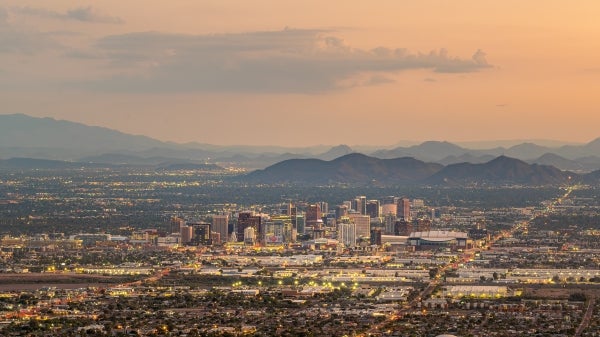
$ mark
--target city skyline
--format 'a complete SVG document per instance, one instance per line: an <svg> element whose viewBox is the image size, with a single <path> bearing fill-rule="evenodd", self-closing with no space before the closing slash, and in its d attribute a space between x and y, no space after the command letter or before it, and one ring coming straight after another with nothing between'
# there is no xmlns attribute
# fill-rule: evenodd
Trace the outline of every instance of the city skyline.
<svg viewBox="0 0 600 337"><path fill-rule="evenodd" d="M11 1L0 7L0 98L4 103L0 114L22 113L39 117L49 117L111 128L127 133L146 135L163 141L258 145L307 146L319 144L380 145L395 144L402 140L445 140L453 142L517 139L548 139L584 143L597 138L599 98L594 90L599 84L600 28L594 18L600 5L590 0L567 5L558 1L505 2L499 3L424 1L416 3L377 2L366 4L350 4L334 1L325 6L320 2L222 1L153 3L106 1L102 3Z"/></svg>

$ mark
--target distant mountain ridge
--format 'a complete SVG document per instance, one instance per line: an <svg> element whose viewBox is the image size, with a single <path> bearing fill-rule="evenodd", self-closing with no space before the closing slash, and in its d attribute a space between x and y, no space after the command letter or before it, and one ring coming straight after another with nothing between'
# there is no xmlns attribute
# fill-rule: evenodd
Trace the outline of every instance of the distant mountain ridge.
<svg viewBox="0 0 600 337"><path fill-rule="evenodd" d="M393 159L380 159L360 154L354 153L329 161L313 159L298 159L286 160L261 170L254 171L242 177L242 181L251 183L272 184L296 184L313 185L336 184L367 185L375 186L382 185L418 184L433 185L529 185L533 186L566 184L586 179L593 181L598 174L587 176L582 176L572 172L560 170L552 166L533 164L505 156L500 156L482 164L461 163L444 166L434 163L428 163L409 157L405 157Z"/></svg>
<svg viewBox="0 0 600 337"><path fill-rule="evenodd" d="M36 118L21 114L0 115L0 144L4 147L39 148L50 148L82 150L107 151L113 149L121 149L134 151L169 145L163 142L142 135L131 135L107 128L87 125L73 122L48 118Z"/></svg>
<svg viewBox="0 0 600 337"><path fill-rule="evenodd" d="M363 149L363 154L382 159L411 157L424 162L433 162L446 165L464 162L475 163L483 163L502 155L533 163L550 164L559 168L583 173L600 169L600 138L586 144L564 145L553 147L526 142L508 147L498 147L486 149L471 149L444 141L428 141L415 145L373 148L372 146L348 145L329 146L321 145L306 147L258 146L243 145L229 146L194 143L180 144L160 141L149 137L132 135L102 127L92 126L49 118L40 118L19 114L0 115L0 160L14 157L114 164L138 165L146 163L157 164L162 159L172 163L177 160L193 163L212 163L222 166L236 166L251 169L261 169L273 164L289 159L303 159L314 158L324 160L330 160L358 151L354 149ZM544 144L558 144L545 140Z"/></svg>
<svg viewBox="0 0 600 337"><path fill-rule="evenodd" d="M533 164L529 164L520 160L504 156L500 156L488 162L479 164L464 163L448 165L444 168L424 181L429 184L465 185L466 184L512 184L535 185L563 184L569 182L574 178L578 178L578 175L567 171L562 171L552 166Z"/></svg>
<svg viewBox="0 0 600 337"><path fill-rule="evenodd" d="M588 171L593 169L595 167L592 165L588 165L584 162L580 162L575 160L570 160L553 153L546 153L541 156L533 160L529 160L528 162L542 165L546 165L553 166L562 170L575 171Z"/></svg>
<svg viewBox="0 0 600 337"><path fill-rule="evenodd" d="M332 184L377 185L387 184L406 183L422 179L441 169L443 165L432 163L427 163L411 158L381 159L356 153L352 153L330 161L315 159L291 159L273 165L263 170L257 170L243 177L243 181L258 183L283 184L287 183L298 184Z"/></svg>

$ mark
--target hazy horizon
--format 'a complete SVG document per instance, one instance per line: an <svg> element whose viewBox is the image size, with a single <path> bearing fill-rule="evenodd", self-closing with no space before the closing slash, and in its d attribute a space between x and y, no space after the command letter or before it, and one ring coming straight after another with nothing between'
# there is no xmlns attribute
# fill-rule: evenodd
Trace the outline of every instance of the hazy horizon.
<svg viewBox="0 0 600 337"><path fill-rule="evenodd" d="M567 4L560 1L510 1L498 2L425 0L414 3L380 1L361 3L305 1L298 3L264 0L249 2L236 0L192 2L103 1L99 2L8 0L0 8L0 114L21 113L38 117L52 117L178 143L194 142L219 145L245 145L295 147L347 144L351 146L391 146L406 142L441 141L478 146L493 142L556 140L560 143L586 143L598 138L600 70L600 28L596 17L600 3L590 0Z"/></svg>
<svg viewBox="0 0 600 337"><path fill-rule="evenodd" d="M203 143L194 141L186 142L179 142L167 139L162 139L156 138L149 134L134 134L113 128L99 125L89 125L84 123L51 117L37 117L25 114L11 114L14 115L21 115L34 118L49 118L59 122L71 122L87 126L104 128L115 131L134 136L142 136L147 137L167 143L172 143L181 145L192 144L199 144L228 147L254 147L294 149L317 148L322 148L327 149L338 146L348 146L355 150L372 150L399 147L408 147L421 144L425 142L448 142L468 149L477 150L484 150L499 147L503 147L507 148L525 143L531 143L552 148L567 145L583 145L600 138L600 137L591 140L587 142L573 142L554 139L504 139L464 141L458 140L436 139L412 140L405 139L399 140L392 144L348 144L344 143L332 144L309 144L297 146L289 146L274 144L235 144Z"/></svg>

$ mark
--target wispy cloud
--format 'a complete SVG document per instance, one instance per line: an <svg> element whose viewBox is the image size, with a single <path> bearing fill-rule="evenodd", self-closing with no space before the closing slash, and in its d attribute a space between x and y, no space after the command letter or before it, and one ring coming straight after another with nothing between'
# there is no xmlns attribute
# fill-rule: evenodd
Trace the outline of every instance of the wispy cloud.
<svg viewBox="0 0 600 337"><path fill-rule="evenodd" d="M388 77L381 75L374 75L370 77L366 83L365 81L365 85L378 85L392 83L396 82L392 79Z"/></svg>
<svg viewBox="0 0 600 337"><path fill-rule="evenodd" d="M153 92L183 92L206 91L241 92L319 93L346 87L342 83L356 76L367 74L374 80L363 81L362 85L371 85L389 82L385 74L415 69L427 69L442 73L463 73L479 71L490 67L483 52L478 49L471 58L453 57L444 49L423 53L412 53L405 49L380 47L372 50L353 48L329 31L322 30L285 29L278 31L255 32L232 34L200 35L167 34L156 32L148 32L109 36L97 41L95 52L105 57L116 72L109 78L88 83L89 87L102 90Z"/></svg>
<svg viewBox="0 0 600 337"><path fill-rule="evenodd" d="M60 45L51 36L34 31L20 29L12 25L9 21L10 13L4 8L0 7L0 53L14 53L33 54L42 50L58 47Z"/></svg>
<svg viewBox="0 0 600 337"><path fill-rule="evenodd" d="M122 19L118 17L103 14L91 7L79 7L68 10L65 12L60 12L42 8L24 7L15 7L11 10L17 14L62 20L71 20L83 22L117 24L123 23Z"/></svg>

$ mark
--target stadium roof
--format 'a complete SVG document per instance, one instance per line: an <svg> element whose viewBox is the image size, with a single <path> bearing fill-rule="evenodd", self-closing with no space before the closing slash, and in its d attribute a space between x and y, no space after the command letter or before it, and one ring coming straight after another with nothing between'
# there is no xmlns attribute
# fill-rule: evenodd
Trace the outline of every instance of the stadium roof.
<svg viewBox="0 0 600 337"><path fill-rule="evenodd" d="M429 241L446 241L454 239L467 239L467 233L463 232L447 231L426 231L422 232L411 232L408 239L417 238Z"/></svg>

